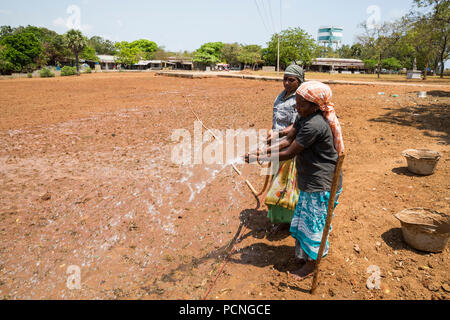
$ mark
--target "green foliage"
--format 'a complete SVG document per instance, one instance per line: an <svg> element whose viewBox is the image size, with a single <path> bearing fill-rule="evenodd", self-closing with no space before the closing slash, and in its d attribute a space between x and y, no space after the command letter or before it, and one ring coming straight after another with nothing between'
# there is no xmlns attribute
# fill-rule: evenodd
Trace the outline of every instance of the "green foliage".
<svg viewBox="0 0 450 320"><path fill-rule="evenodd" d="M137 40L130 43L130 47L139 49L141 53L141 59L146 60L150 60L154 58L154 53L157 51L158 47L156 43L152 41L144 39L139 39L141 40Z"/></svg>
<svg viewBox="0 0 450 320"><path fill-rule="evenodd" d="M360 59L363 57L364 53L364 48L362 44L358 43L356 43L351 46L347 45L344 45L337 49L336 53L337 57L341 58L350 59Z"/></svg>
<svg viewBox="0 0 450 320"><path fill-rule="evenodd" d="M118 52L113 42L109 40L103 39L102 37L96 36L92 36L88 41L88 46L94 49L95 53L101 55L114 55Z"/></svg>
<svg viewBox="0 0 450 320"><path fill-rule="evenodd" d="M317 46L313 38L306 32L300 28L288 28L290 29L284 30L280 33L280 65L284 68L295 62L304 66L310 65L315 57L316 59L317 50ZM277 56L278 34L274 34L268 44L268 48L264 52L263 58L269 65L276 65L277 61Z"/></svg>
<svg viewBox="0 0 450 320"><path fill-rule="evenodd" d="M54 65L59 62L66 60L66 57L70 56L71 52L70 51L65 44L64 37L51 30L41 27L28 26L26 27L19 27L13 30L15 33L20 32L28 32L34 34L41 44L43 49L37 61L38 66L44 66L49 64Z"/></svg>
<svg viewBox="0 0 450 320"><path fill-rule="evenodd" d="M258 45L247 45L242 47L238 55L238 61L244 64L248 65L252 65L254 69L256 65L264 62L264 60L262 60L262 48Z"/></svg>
<svg viewBox="0 0 450 320"><path fill-rule="evenodd" d="M390 57L392 58L383 59L382 62L382 67L386 69L391 70L397 71L401 69L403 67L399 60L394 57Z"/></svg>
<svg viewBox="0 0 450 320"><path fill-rule="evenodd" d="M79 74L79 54L83 52L83 51L87 45L87 38L82 35L81 31L72 29L68 31L65 35L65 40L68 47L74 54L75 55L77 74Z"/></svg>
<svg viewBox="0 0 450 320"><path fill-rule="evenodd" d="M7 74L14 72L31 71L35 67L42 52L42 47L39 41L33 33L29 32L22 32L18 33L15 33L4 36L0 41L0 72Z"/></svg>
<svg viewBox="0 0 450 320"><path fill-rule="evenodd" d="M378 65L378 61L375 59L364 59L363 61L365 65L365 67L371 71L374 71Z"/></svg>
<svg viewBox="0 0 450 320"><path fill-rule="evenodd" d="M65 35L65 38L67 46L71 49L74 54L78 54L82 52L83 50L87 45L87 41L86 36L85 38L81 32L82 31L71 29L73 30L69 30Z"/></svg>
<svg viewBox="0 0 450 320"><path fill-rule="evenodd" d="M92 72L92 69L90 67L86 67L84 71L84 73L89 74L93 73Z"/></svg>
<svg viewBox="0 0 450 320"><path fill-rule="evenodd" d="M200 64L205 65L212 65L221 62L221 54L224 44L221 42L211 42L204 44L198 49L193 53L193 61Z"/></svg>
<svg viewBox="0 0 450 320"><path fill-rule="evenodd" d="M238 43L234 43L232 44L224 44L222 49L221 52L221 60L229 64L234 65L238 64L240 62L238 58L239 55L242 48Z"/></svg>
<svg viewBox="0 0 450 320"><path fill-rule="evenodd" d="M32 78L33 76L31 72L28 72L27 75L28 78Z"/></svg>
<svg viewBox="0 0 450 320"><path fill-rule="evenodd" d="M158 49L158 47L156 43L152 41L144 39L140 39L142 40L137 40L130 43L125 41L115 43L115 47L117 51L116 58L116 62L123 65L130 66L137 63L140 59L147 60L155 59L154 58Z"/></svg>
<svg viewBox="0 0 450 320"><path fill-rule="evenodd" d="M423 70L426 70L431 64L435 70L439 68L441 77L444 77L444 66L450 55L450 1L446 0L414 0L414 1L418 8L427 8L429 12L423 13L415 13L415 21L413 23L415 26L414 33L421 35L422 41L421 49L426 52L425 57L425 65ZM426 79L427 73L425 72L424 76Z"/></svg>
<svg viewBox="0 0 450 320"><path fill-rule="evenodd" d="M94 62L99 62L100 60L96 55L95 51L92 47L86 46L81 53L80 56L81 59Z"/></svg>
<svg viewBox="0 0 450 320"><path fill-rule="evenodd" d="M39 73L41 78L48 78L53 77L56 75L48 68L44 68L39 71Z"/></svg>
<svg viewBox="0 0 450 320"><path fill-rule="evenodd" d="M327 58L337 58L339 57L339 53L334 51L333 48L332 48L328 46L317 46L315 50L315 55L316 57Z"/></svg>
<svg viewBox="0 0 450 320"><path fill-rule="evenodd" d="M77 74L77 70L76 67L64 66L61 70L61 76L72 76Z"/></svg>
<svg viewBox="0 0 450 320"><path fill-rule="evenodd" d="M118 64L122 64L128 66L130 66L137 63L141 58L143 54L141 50L137 47L133 46L129 43L125 41L123 41L115 44L115 45L118 50L118 52L116 56L116 61Z"/></svg>
<svg viewBox="0 0 450 320"><path fill-rule="evenodd" d="M12 27L8 26L1 26L0 29L0 40L6 36L9 35L13 34L14 30Z"/></svg>

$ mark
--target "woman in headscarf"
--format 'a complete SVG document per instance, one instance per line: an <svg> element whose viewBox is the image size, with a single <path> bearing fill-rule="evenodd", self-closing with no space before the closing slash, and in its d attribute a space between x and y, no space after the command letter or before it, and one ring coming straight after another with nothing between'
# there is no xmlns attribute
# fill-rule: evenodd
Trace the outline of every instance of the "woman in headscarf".
<svg viewBox="0 0 450 320"><path fill-rule="evenodd" d="M298 89L296 97L296 108L299 115L293 127L287 134L287 141L291 144L287 148L277 153L273 152L267 156L256 156L256 161L272 161L276 159L283 161L296 158L297 174L297 181L300 193L291 224L290 231L295 240L295 256L304 265L298 270L290 274L298 279L302 279L312 274L318 257L318 253L327 216L327 210L334 170L337 163L338 155L343 154L344 147L341 128L331 101L332 92L329 86L317 81L304 82ZM342 191L342 176L341 174L336 197L336 206L338 198ZM255 156L245 155L247 163L255 160ZM329 246L328 241L323 256L327 255Z"/></svg>
<svg viewBox="0 0 450 320"><path fill-rule="evenodd" d="M273 124L272 129L269 134L269 140L271 140L276 144L281 142L280 136L284 136L287 131L292 128L297 116L297 112L295 107L296 103L296 91L304 81L304 70L299 66L294 64L287 67L285 71L283 81L284 89L277 97L274 102L273 113ZM293 216L295 204L289 205L287 201L280 201L279 197L270 197L270 195L282 192L288 182L287 171L289 171L290 164L286 164L281 170L282 164L278 168L274 168L272 172L276 171L275 175L272 179L271 189L268 193L268 197L266 197L266 204L269 206L268 217L273 224L277 225L272 231L276 232L282 224L290 225ZM292 168L295 170L294 162L292 162ZM294 174L294 186L295 184L295 172ZM283 174L283 177L278 176Z"/></svg>
<svg viewBox="0 0 450 320"><path fill-rule="evenodd" d="M291 65L286 68L283 81L284 89L277 97L274 102L273 113L273 118L272 135L280 132L292 125L295 121L297 117L297 113L295 107L296 101L295 94L296 96L296 91L304 81L304 72L301 66L295 65Z"/></svg>

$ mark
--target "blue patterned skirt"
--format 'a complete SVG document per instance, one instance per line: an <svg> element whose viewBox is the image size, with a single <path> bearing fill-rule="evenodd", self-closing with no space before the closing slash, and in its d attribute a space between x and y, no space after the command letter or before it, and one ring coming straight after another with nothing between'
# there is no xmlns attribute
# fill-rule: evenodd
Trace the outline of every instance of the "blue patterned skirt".
<svg viewBox="0 0 450 320"><path fill-rule="evenodd" d="M318 254L327 217L327 211L330 194L328 191L311 193L301 191L291 224L290 231L292 235L296 240L296 256L302 259L309 258L305 260L317 260ZM339 196L343 190L341 189L336 193L335 207L337 206ZM324 257L328 254L329 243L327 238L326 247L324 251Z"/></svg>

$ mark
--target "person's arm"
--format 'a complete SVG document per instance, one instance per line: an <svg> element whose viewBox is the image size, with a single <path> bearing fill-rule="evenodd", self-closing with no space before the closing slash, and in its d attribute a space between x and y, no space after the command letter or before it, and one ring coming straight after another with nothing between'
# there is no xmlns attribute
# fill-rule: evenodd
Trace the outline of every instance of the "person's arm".
<svg viewBox="0 0 450 320"><path fill-rule="evenodd" d="M289 146L288 148L278 152L269 153L267 156L251 155L247 154L245 157L245 162L250 163L255 161L264 162L271 162L276 160L280 161L284 161L292 159L295 157L305 149L302 145L298 144L295 140Z"/></svg>
<svg viewBox="0 0 450 320"><path fill-rule="evenodd" d="M277 143L264 149L253 152L246 155L246 158L253 156L265 155L269 154L273 152L279 152L279 150L282 150L289 147L292 143L294 140L296 136L296 128L295 130L293 123L292 125L283 130L283 137L287 137L286 138L281 140Z"/></svg>
<svg viewBox="0 0 450 320"><path fill-rule="evenodd" d="M280 131L280 135L282 132L282 136L279 137L285 137L285 139L283 139L277 143L272 146L269 147L262 151L260 151L260 154L265 154L273 152L278 150L282 150L290 146L295 139L297 130L295 129L293 123L292 125L288 127L282 131Z"/></svg>
<svg viewBox="0 0 450 320"><path fill-rule="evenodd" d="M295 131L294 124L292 123L291 125L282 130L278 131L274 130L270 130L270 131L267 138L267 144L271 145L270 144L272 140L280 138L287 136L294 130L295 133Z"/></svg>

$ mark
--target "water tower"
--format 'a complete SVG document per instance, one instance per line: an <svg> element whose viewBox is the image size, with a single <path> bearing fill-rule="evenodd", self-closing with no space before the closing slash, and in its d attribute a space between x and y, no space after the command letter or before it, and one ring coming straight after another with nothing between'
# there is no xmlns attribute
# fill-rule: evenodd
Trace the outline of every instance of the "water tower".
<svg viewBox="0 0 450 320"><path fill-rule="evenodd" d="M328 45L331 48L333 44L336 44L336 48L337 47L342 43L343 35L343 27L326 26L324 27L319 28L318 33L318 42L324 45Z"/></svg>

